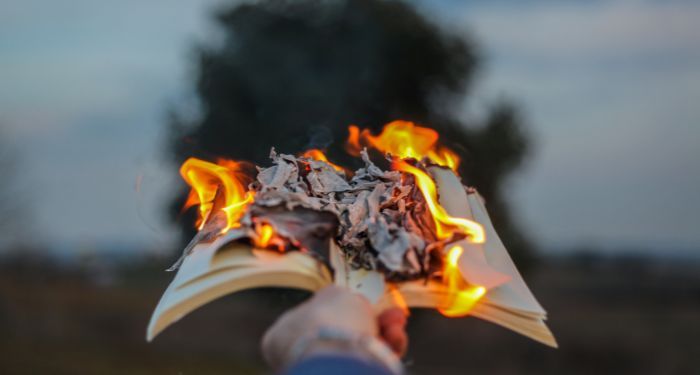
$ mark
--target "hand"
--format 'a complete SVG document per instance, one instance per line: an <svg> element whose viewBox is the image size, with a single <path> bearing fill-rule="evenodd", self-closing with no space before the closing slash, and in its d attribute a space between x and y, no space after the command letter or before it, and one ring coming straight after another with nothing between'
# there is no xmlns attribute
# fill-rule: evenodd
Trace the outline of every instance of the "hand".
<svg viewBox="0 0 700 375"><path fill-rule="evenodd" d="M407 317L405 312L401 309L397 308L390 308L381 313L378 318L378 323L380 332L380 336L385 343L400 357L405 355L408 345L408 336L406 330Z"/></svg>
<svg viewBox="0 0 700 375"><path fill-rule="evenodd" d="M272 367L279 368L291 365L290 360L297 360L302 358L289 358L290 353L301 338L312 334L322 328L335 330L348 333L358 337L373 337L381 340L398 356L404 355L409 340L405 331L406 317L401 309L388 309L377 317L367 299L344 288L329 286L319 291L309 300L282 315L263 336L262 347L263 355ZM362 348L325 341L310 342L303 352L303 357L324 353L332 353L358 356L366 358L370 357Z"/></svg>

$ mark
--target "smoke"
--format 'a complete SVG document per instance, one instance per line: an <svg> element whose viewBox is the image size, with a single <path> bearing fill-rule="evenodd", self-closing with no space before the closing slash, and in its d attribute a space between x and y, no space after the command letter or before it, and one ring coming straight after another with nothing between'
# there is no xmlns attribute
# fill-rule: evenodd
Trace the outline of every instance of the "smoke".
<svg viewBox="0 0 700 375"><path fill-rule="evenodd" d="M333 144L333 135L332 131L329 127L325 126L313 126L308 128L307 132L307 136L309 140L303 150L310 149L319 149L323 150L326 149Z"/></svg>

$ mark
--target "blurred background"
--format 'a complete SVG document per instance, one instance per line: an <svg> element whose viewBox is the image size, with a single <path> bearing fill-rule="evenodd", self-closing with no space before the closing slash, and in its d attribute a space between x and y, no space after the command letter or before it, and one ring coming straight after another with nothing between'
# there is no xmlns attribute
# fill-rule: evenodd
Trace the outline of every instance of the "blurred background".
<svg viewBox="0 0 700 375"><path fill-rule="evenodd" d="M432 311L415 311L409 325L412 342L407 359L410 374L630 373L695 373L700 353L700 106L700 3L689 1L405 1L358 0L238 1L229 0L122 2L0 0L0 277L0 372L8 374L42 373L65 374L266 374L258 349L260 334L281 312L306 298L305 293L277 290L251 291L229 296L196 311L147 345L144 331L153 308L174 274L165 272L192 233L192 212L180 212L186 187L176 172L186 157L247 159L264 164L271 145L290 154L312 147L326 149L331 159L352 166L342 147L350 123L377 130L393 119L411 120L438 129L445 142L463 156L462 177L485 195L497 227L532 289L547 310L561 349L550 349L478 319L447 319Z"/></svg>

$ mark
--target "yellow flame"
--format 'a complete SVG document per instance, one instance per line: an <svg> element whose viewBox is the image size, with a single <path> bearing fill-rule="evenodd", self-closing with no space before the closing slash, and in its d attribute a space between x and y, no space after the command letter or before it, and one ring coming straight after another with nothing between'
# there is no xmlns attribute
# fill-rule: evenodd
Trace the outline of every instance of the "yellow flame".
<svg viewBox="0 0 700 375"><path fill-rule="evenodd" d="M446 262L443 274L443 281L447 288L447 294L438 309L442 314L448 317L457 317L467 315L486 292L486 288L479 286L466 284L458 268L458 261L464 250L459 246L453 246L450 250L446 258Z"/></svg>
<svg viewBox="0 0 700 375"><path fill-rule="evenodd" d="M415 178L416 183L426 201L436 226L436 236L440 239L447 239L457 232L468 235L471 242L478 243L483 243L485 240L485 234L482 226L478 223L464 218L452 217L446 211L438 202L437 191L436 185L430 176L425 172L420 169L413 166L402 160L397 160L393 162L394 169L412 174Z"/></svg>
<svg viewBox="0 0 700 375"><path fill-rule="evenodd" d="M353 155L358 156L363 144L383 152L391 154L400 158L413 158L419 160L426 158L439 165L448 167L454 171L458 168L460 160L456 153L445 147L438 145L439 135L435 130L417 125L409 121L397 120L385 125L381 133L377 136L372 135L368 129L359 130L358 126L352 125L348 127L349 135L345 148Z"/></svg>
<svg viewBox="0 0 700 375"><path fill-rule="evenodd" d="M270 224L264 223L256 227L257 232L259 237L255 239L255 243L256 247L261 248L267 248L274 234L274 229Z"/></svg>
<svg viewBox="0 0 700 375"><path fill-rule="evenodd" d="M219 160L217 164L194 158L188 158L180 168L180 174L187 184L192 188L185 204L185 208L199 204L198 228L201 229L211 215L215 205L220 205L221 209L226 214L227 224L222 231L224 232L231 228L238 226L247 206L255 199L252 191L247 191L245 182L249 178L242 172L242 163L228 160ZM215 202L216 198L222 201Z"/></svg>
<svg viewBox="0 0 700 375"><path fill-rule="evenodd" d="M343 172L346 170L344 168L333 163L329 161L325 154L321 150L317 149L309 149L300 156L307 158L315 160L322 161L328 164L336 170L336 171Z"/></svg>

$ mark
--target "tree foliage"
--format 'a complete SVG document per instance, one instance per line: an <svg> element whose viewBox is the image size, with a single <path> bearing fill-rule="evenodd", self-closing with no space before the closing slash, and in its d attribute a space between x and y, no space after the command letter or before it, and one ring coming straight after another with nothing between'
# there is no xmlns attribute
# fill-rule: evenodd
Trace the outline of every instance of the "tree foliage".
<svg viewBox="0 0 700 375"><path fill-rule="evenodd" d="M502 189L506 177L520 165L528 150L528 141L516 110L508 104L500 103L494 105L481 123L464 123L449 108L466 96L479 66L475 48L469 40L442 30L407 4L397 1L365 0L343 1L299 0L295 1L266 1L234 6L219 13L216 20L224 38L219 43L197 47L196 93L200 101L201 113L197 118L188 120L174 115L170 125L170 149L174 162L178 164L191 155L205 158L222 157L265 163L272 145L282 152L295 153L311 147L326 148L331 159L350 166L354 162L344 153L342 145L347 136L347 125L353 124L379 131L384 124L396 119L410 120L438 130L444 143L459 152L463 158L461 173L468 184L477 187L487 200L496 226L515 256L527 254L527 241L512 221ZM184 197L179 194L172 207L180 207Z"/></svg>

